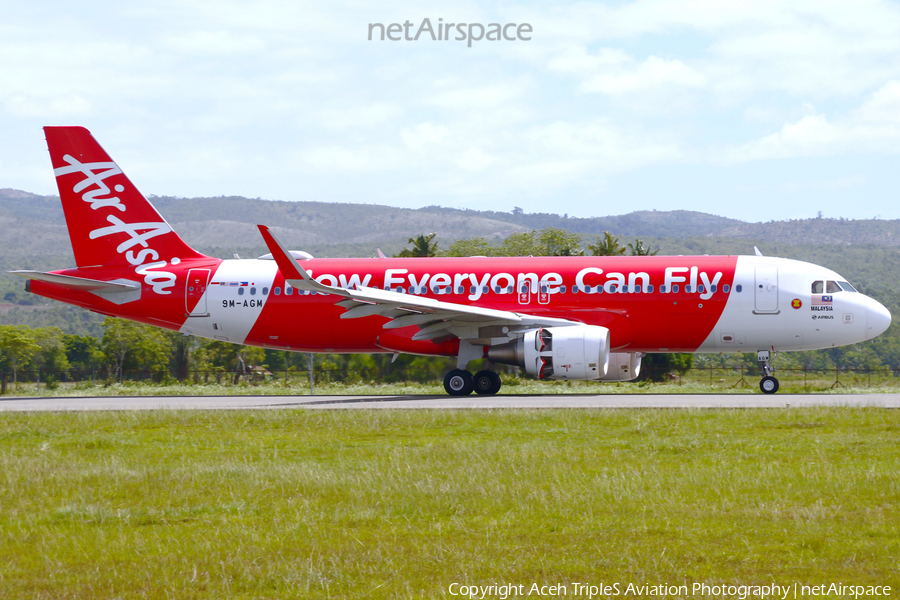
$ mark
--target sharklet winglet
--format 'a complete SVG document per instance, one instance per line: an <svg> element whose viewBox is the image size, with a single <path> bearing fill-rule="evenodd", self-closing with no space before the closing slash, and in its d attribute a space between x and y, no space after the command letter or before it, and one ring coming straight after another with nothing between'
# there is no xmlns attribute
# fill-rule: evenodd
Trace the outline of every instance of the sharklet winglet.
<svg viewBox="0 0 900 600"><path fill-rule="evenodd" d="M312 277L275 236L271 232L267 226L259 224L257 226L285 280L296 288L309 291L315 291L325 293L337 293L341 295L350 296L345 293L341 294L341 290L317 282Z"/></svg>

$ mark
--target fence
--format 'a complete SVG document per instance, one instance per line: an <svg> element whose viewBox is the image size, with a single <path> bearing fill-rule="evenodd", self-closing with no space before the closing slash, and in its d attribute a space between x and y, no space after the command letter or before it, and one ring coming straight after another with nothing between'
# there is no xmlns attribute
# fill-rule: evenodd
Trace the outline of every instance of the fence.
<svg viewBox="0 0 900 600"><path fill-rule="evenodd" d="M862 387L882 387L886 385L896 385L896 377L900 374L887 366L875 369L863 368L844 368L839 366L827 368L787 368L777 369L772 373L779 381L781 386L789 385L807 388L840 388L845 386ZM761 379L758 368L748 366L743 368L695 367L682 374L676 373L658 373L663 376L654 378L669 381L678 385L693 384L704 384L725 389L730 388L749 388L756 387Z"/></svg>
<svg viewBox="0 0 900 600"><path fill-rule="evenodd" d="M60 386L82 388L121 382L141 382L162 385L179 383L193 385L218 385L229 386L277 383L300 389L333 383L385 383L414 381L440 383L439 379L422 377L422 372L409 372L407 368L398 366L389 368L341 369L314 368L311 372L307 370L269 371L256 366L241 372L218 370L192 371L183 382L179 382L166 371L131 371L111 374L106 371L34 371L0 372L0 394L7 393L11 387L36 386L32 389L55 389ZM782 385L814 389L840 388L846 386L861 388L894 386L898 373L887 367L874 369L831 367L827 368L792 368L778 369L774 374ZM683 373L644 370L635 384L650 379L676 385L698 385L726 390L757 387L760 378L756 368L695 367ZM518 377L517 369L501 366L504 378Z"/></svg>

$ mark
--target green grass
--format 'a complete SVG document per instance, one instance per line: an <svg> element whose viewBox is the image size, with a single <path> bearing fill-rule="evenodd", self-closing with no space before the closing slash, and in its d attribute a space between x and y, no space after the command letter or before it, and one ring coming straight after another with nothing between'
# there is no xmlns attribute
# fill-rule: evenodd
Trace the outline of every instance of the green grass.
<svg viewBox="0 0 900 600"><path fill-rule="evenodd" d="M680 584L694 582L746 584L839 582L900 587L900 448L900 412L881 409L818 408L765 410L344 411L144 412L54 414L3 414L0 427L0 598L446 598L448 584L619 582Z"/></svg>

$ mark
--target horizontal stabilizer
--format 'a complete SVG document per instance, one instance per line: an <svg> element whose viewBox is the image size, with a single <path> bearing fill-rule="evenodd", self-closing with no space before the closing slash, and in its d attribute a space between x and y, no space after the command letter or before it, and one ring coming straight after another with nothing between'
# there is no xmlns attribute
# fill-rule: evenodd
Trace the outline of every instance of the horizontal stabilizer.
<svg viewBox="0 0 900 600"><path fill-rule="evenodd" d="M29 270L15 270L8 273L31 279L46 282L64 287L69 290L102 293L120 293L140 291L141 287L138 283L125 283L97 280Z"/></svg>

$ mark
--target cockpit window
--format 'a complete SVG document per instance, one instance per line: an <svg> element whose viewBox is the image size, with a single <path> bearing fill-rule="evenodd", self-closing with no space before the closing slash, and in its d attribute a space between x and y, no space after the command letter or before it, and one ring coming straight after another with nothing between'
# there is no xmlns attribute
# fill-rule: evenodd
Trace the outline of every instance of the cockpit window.
<svg viewBox="0 0 900 600"><path fill-rule="evenodd" d="M838 282L828 280L830 281L816 281L811 284L811 294L833 294L841 291L856 292L855 288L847 282Z"/></svg>

